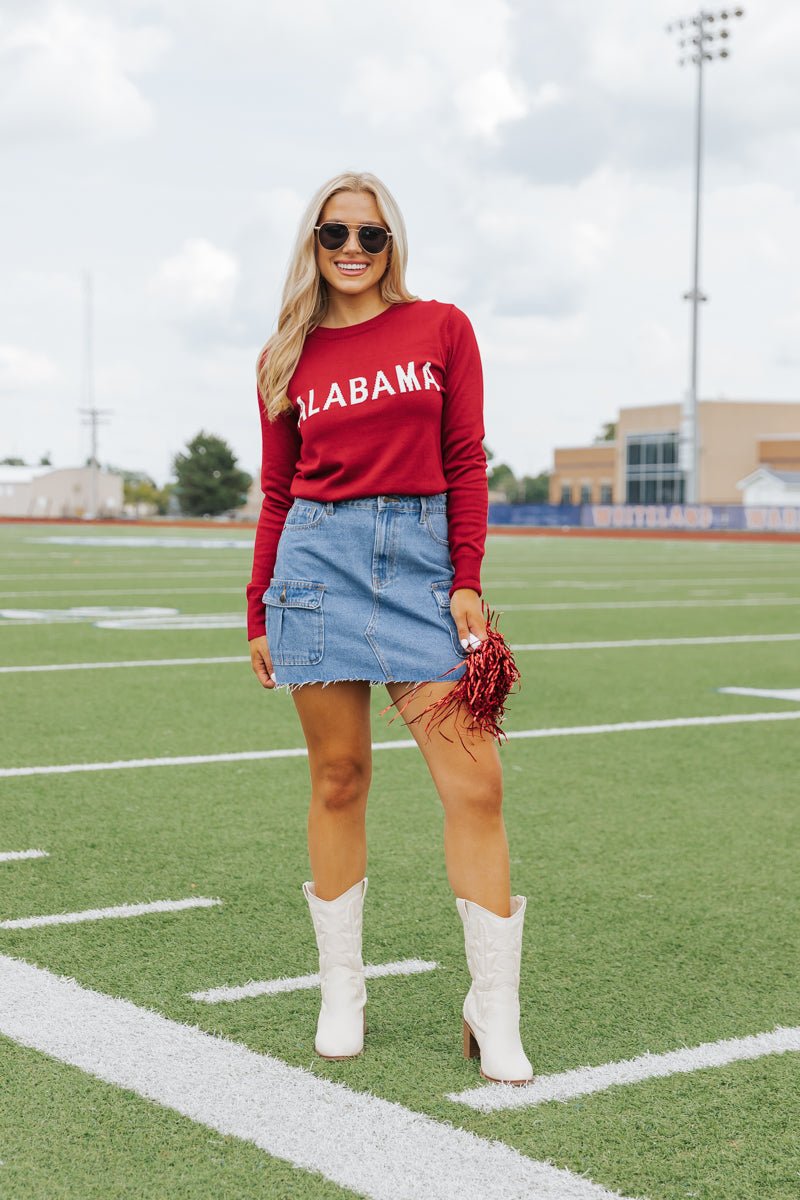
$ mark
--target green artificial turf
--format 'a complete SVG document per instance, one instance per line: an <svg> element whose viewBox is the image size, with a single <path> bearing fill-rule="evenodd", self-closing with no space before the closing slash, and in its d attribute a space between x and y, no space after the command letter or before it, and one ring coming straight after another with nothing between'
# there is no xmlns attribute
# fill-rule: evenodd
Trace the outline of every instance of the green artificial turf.
<svg viewBox="0 0 800 1200"><path fill-rule="evenodd" d="M47 859L0 863L0 919L191 896L219 897L217 907L0 933L0 954L12 955L314 1072L513 1146L627 1195L657 1200L796 1200L800 1192L800 1062L793 1052L620 1087L565 1102L482 1115L446 1097L480 1082L477 1063L462 1058L460 1009L468 983L461 926L444 870L441 804L416 746L375 753L368 821L370 885L364 909L364 961L424 958L440 963L432 973L369 980L366 1053L348 1062L324 1061L312 1052L319 993L311 989L211 1006L190 999L189 991L316 971L318 958L301 881L310 878L306 848L308 773L305 757L0 779L0 850L44 848ZM800 918L797 878L800 722L790 720L510 740L501 746L513 890L528 896L521 981L522 1040L539 1075L800 1024L797 978ZM795 544L563 538L489 537L483 588L511 644L800 632L800 554ZM0 1037L0 1195L11 1198L168 1197L334 1197L352 1192ZM292 697L262 690L245 663L4 675L3 766L48 765L303 746ZM508 732L721 714L791 712L799 705L773 698L720 694L718 687L799 688L800 641L517 652L523 687L509 700ZM66 547L30 539L107 533L82 527L0 526L5 610L157 604L195 613L240 612L251 558L246 550ZM117 631L84 623L17 625L0 624L0 666L247 654L245 631ZM374 741L409 738L400 718L390 725L385 688L372 691ZM131 536L215 537L212 531L131 530ZM703 602L703 607L620 606L666 600ZM514 605L607 605L525 610ZM760 601L746 606L721 606L718 599Z"/></svg>

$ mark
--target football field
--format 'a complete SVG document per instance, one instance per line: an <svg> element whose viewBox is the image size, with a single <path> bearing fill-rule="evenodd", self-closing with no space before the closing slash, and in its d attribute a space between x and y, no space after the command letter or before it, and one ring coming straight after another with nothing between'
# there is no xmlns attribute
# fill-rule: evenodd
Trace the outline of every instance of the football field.
<svg viewBox="0 0 800 1200"><path fill-rule="evenodd" d="M469 984L461 925L444 868L441 806L422 756L382 687L372 688L373 761L363 945L368 991L366 1051L352 1061L323 1061L312 1050L319 999L317 951L305 898L308 763L292 696L262 690L250 669L243 613L253 534L244 530L0 524L0 684L4 695L0 768L0 1195L5 1200L228 1200L370 1196L388 1200L680 1200L797 1200L800 1195L800 552L797 542L489 536L483 588L523 677L508 703L502 756L513 891L528 896L520 987L522 1040L537 1077L528 1089L487 1084L461 1051L461 1005Z"/></svg>

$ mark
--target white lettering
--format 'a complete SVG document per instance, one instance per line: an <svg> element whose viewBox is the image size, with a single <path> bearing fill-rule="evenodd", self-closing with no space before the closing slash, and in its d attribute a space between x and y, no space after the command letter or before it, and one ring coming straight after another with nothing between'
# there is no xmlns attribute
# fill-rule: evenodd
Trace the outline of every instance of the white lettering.
<svg viewBox="0 0 800 1200"><path fill-rule="evenodd" d="M373 399L377 397L381 391L388 391L390 395L395 395L395 389L392 387L383 371L377 370L375 384L372 394Z"/></svg>
<svg viewBox="0 0 800 1200"><path fill-rule="evenodd" d="M330 390L322 411L326 411L334 401L342 407L346 407L346 402L340 388L339 384L334 381L331 385Z"/></svg>
<svg viewBox="0 0 800 1200"><path fill-rule="evenodd" d="M419 382L414 372L414 361L408 363L408 368L404 371L401 365L397 364L395 368L399 389L401 393L413 390L421 390Z"/></svg>
<svg viewBox="0 0 800 1200"><path fill-rule="evenodd" d="M351 405L362 402L367 399L368 395L367 381L365 377L359 377L350 380L350 401Z"/></svg>
<svg viewBox="0 0 800 1200"><path fill-rule="evenodd" d="M297 396L297 402L300 409L300 414L299 421L305 421L307 418L304 400L301 396Z"/></svg>
<svg viewBox="0 0 800 1200"><path fill-rule="evenodd" d="M319 410L314 407L314 398L315 392L313 388L309 390L308 409L308 414L309 418L312 415L317 414Z"/></svg>
<svg viewBox="0 0 800 1200"><path fill-rule="evenodd" d="M430 362L426 362L423 367L423 377L425 381L425 386L427 391L432 386L438 391L442 391L432 374Z"/></svg>

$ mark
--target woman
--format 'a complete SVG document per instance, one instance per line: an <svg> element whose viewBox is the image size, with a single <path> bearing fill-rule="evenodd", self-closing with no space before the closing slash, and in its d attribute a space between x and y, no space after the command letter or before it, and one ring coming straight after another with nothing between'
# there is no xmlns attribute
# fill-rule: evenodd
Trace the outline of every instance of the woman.
<svg viewBox="0 0 800 1200"><path fill-rule="evenodd" d="M365 817L371 774L370 686L383 682L393 703L405 695L403 717L407 722L451 689L466 668L466 654L486 637L479 580L488 519L481 360L467 315L452 304L421 300L406 289L407 243L403 218L387 187L371 173L344 173L324 183L311 200L301 221L284 288L277 329L260 353L257 374L263 448L262 479L264 498L256 535L252 580L248 585L248 634L253 668L264 688L289 687L307 741L311 786L307 841L313 881L304 883L319 952L322 1000L315 1040L317 1054L338 1059L360 1054L364 1046L366 994L361 946L363 900L367 888ZM533 1076L519 1036L519 964L526 897L510 896L509 853L502 812L502 770L496 741L470 733L461 709L432 736L410 724L444 806L446 867L463 925L471 985L463 1006L464 1054L480 1059L483 1077L525 1085Z"/></svg>

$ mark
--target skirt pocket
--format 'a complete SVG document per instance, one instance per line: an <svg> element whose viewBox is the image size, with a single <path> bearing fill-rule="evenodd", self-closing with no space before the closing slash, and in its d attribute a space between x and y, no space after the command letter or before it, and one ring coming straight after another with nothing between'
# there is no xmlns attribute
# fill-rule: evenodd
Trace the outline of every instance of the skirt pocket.
<svg viewBox="0 0 800 1200"><path fill-rule="evenodd" d="M308 665L320 662L324 648L324 627L323 596L326 584L314 581L277 578L272 580L263 597L266 608L266 633L269 650L274 665Z"/></svg>
<svg viewBox="0 0 800 1200"><path fill-rule="evenodd" d="M452 578L440 582L432 583L431 588L438 612L441 619L449 629L453 648L459 658L465 658L468 652L461 646L458 634L458 629L450 609L450 600L449 589L452 584Z"/></svg>

